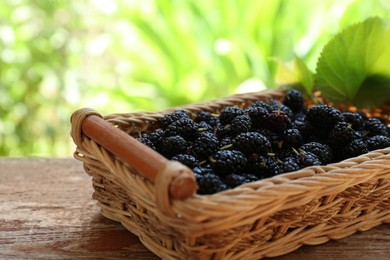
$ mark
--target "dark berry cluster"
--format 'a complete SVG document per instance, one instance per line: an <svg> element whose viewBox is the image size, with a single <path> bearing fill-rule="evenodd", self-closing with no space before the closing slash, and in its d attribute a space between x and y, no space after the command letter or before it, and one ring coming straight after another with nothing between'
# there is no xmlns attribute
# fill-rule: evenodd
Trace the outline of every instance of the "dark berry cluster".
<svg viewBox="0 0 390 260"><path fill-rule="evenodd" d="M301 169L308 166L323 165L336 162L378 149L389 147L390 143L389 127L378 118L369 118L362 112L343 112L333 107L326 105L314 105L310 107L306 107L301 93L296 90L289 90L281 100L259 101L240 106L229 106L222 109L217 115L204 111L194 114L181 110L166 115L159 120L159 128L152 132L143 134L137 139L144 144L154 149L169 159L178 161L192 169L199 187L198 194L211 194L246 183Z"/></svg>

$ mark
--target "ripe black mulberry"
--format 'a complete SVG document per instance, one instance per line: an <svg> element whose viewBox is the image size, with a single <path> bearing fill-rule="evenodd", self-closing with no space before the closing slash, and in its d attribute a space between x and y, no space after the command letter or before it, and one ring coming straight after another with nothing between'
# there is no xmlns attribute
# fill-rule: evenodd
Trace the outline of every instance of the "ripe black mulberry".
<svg viewBox="0 0 390 260"><path fill-rule="evenodd" d="M254 153L265 154L271 151L271 144L267 138L263 135L257 132L246 132L238 135L233 139L233 147L238 150L245 154L250 154Z"/></svg>
<svg viewBox="0 0 390 260"><path fill-rule="evenodd" d="M213 169L217 174L222 176L228 174L232 172L236 173L240 173L244 170L246 166L247 160L243 153L239 151L235 150L219 150L221 151L217 151L214 155L210 157L210 161Z"/></svg>

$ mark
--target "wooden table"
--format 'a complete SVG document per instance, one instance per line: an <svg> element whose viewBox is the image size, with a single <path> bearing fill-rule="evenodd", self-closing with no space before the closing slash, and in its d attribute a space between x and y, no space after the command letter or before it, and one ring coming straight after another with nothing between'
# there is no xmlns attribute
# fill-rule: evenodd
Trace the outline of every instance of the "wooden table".
<svg viewBox="0 0 390 260"><path fill-rule="evenodd" d="M83 171L81 163L71 158L65 159L13 158L0 158L0 259L137 259L159 259L141 244L137 237L130 233L119 224L105 218L100 214L100 210L91 196L93 192L89 176ZM390 224L383 225L362 233L358 233L343 239L316 246L305 246L287 255L273 259L291 260L298 259L390 259Z"/></svg>

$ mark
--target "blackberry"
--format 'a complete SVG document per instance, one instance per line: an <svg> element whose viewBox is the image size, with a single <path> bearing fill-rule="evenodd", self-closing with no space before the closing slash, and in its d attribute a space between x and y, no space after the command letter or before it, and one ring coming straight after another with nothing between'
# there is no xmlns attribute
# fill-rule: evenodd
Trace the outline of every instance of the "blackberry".
<svg viewBox="0 0 390 260"><path fill-rule="evenodd" d="M346 145L342 151L340 160L345 159L355 157L365 153L369 152L367 147L367 143L362 139L356 139L352 141L347 145Z"/></svg>
<svg viewBox="0 0 390 260"><path fill-rule="evenodd" d="M233 147L238 150L245 154L250 154L254 153L265 154L271 151L271 144L267 138L263 135L259 133L255 132L247 132L237 135L233 140Z"/></svg>
<svg viewBox="0 0 390 260"><path fill-rule="evenodd" d="M198 132L212 132L214 130L213 127L206 122L204 121L202 121L198 123Z"/></svg>
<svg viewBox="0 0 390 260"><path fill-rule="evenodd" d="M287 92L283 99L283 104L290 108L293 112L297 112L303 109L304 103L303 95L297 90L292 89Z"/></svg>
<svg viewBox="0 0 390 260"><path fill-rule="evenodd" d="M157 147L159 143L165 136L165 131L160 128L159 128L155 130L155 131L148 134L143 134L142 137L149 139L152 143L153 141L154 146Z"/></svg>
<svg viewBox="0 0 390 260"><path fill-rule="evenodd" d="M312 133L314 134L305 137L304 142L304 143L315 142L323 143L323 144L327 143L327 137L322 135L320 134L322 133Z"/></svg>
<svg viewBox="0 0 390 260"><path fill-rule="evenodd" d="M236 134L242 133L243 132L247 132L251 129L252 125L252 123L251 118L247 115L242 115L235 117L230 123L232 131Z"/></svg>
<svg viewBox="0 0 390 260"><path fill-rule="evenodd" d="M175 136L169 136L162 139L157 148L157 151L169 159L173 156L177 154L185 153L187 146L187 141L182 137L177 135Z"/></svg>
<svg viewBox="0 0 390 260"><path fill-rule="evenodd" d="M257 131L257 132L263 135L268 139L271 144L272 149L279 149L280 139L279 135L273 131L268 129L261 129Z"/></svg>
<svg viewBox="0 0 390 260"><path fill-rule="evenodd" d="M267 157L262 155L254 154L253 154L249 156L248 157L246 169L247 172L250 172L254 174L259 177L265 170L267 162Z"/></svg>
<svg viewBox="0 0 390 260"><path fill-rule="evenodd" d="M304 168L310 166L322 165L321 164L321 162L319 158L314 154L310 152L302 151L296 155L296 159L300 168Z"/></svg>
<svg viewBox="0 0 390 260"><path fill-rule="evenodd" d="M215 153L219 148L219 142L218 140L212 133L208 132L203 132L197 137L191 146L191 153L196 157L201 160L205 160L206 159L211 155Z"/></svg>
<svg viewBox="0 0 390 260"><path fill-rule="evenodd" d="M197 166L193 168L192 169L193 173L196 174L200 175L204 175L209 173L214 174L213 169L212 171L211 165L209 168L206 164L206 166L201 165L203 166Z"/></svg>
<svg viewBox="0 0 390 260"><path fill-rule="evenodd" d="M229 148L233 148L232 141L233 143L233 141L232 137L226 137L222 139L219 143L219 149L224 150L224 149L228 149L233 150Z"/></svg>
<svg viewBox="0 0 390 260"><path fill-rule="evenodd" d="M243 173L242 176L244 176L248 182L253 182L259 180L259 179L256 175L249 173Z"/></svg>
<svg viewBox="0 0 390 260"><path fill-rule="evenodd" d="M160 127L164 129L174 122L182 118L190 118L189 114L187 111L183 110L178 110L174 112L166 115L162 118L159 120L160 126Z"/></svg>
<svg viewBox="0 0 390 260"><path fill-rule="evenodd" d="M311 133L311 132L315 130L314 126L303 117L304 118L297 118L297 119L292 121L291 128L296 129L300 131L302 135L307 135Z"/></svg>
<svg viewBox="0 0 390 260"><path fill-rule="evenodd" d="M251 107L261 107L265 109L269 112L271 112L273 110L270 105L265 102L261 100L257 101L256 101L251 104Z"/></svg>
<svg viewBox="0 0 390 260"><path fill-rule="evenodd" d="M294 113L293 117L290 119L293 121L300 120L304 120L306 116L306 112L307 112L306 108L304 107L302 110L296 113Z"/></svg>
<svg viewBox="0 0 390 260"><path fill-rule="evenodd" d="M366 133L363 129L362 131L355 131L355 138L365 138L366 137Z"/></svg>
<svg viewBox="0 0 390 260"><path fill-rule="evenodd" d="M278 102L278 101L274 99L272 100L271 100L269 104L271 108L271 111L269 112L276 111L281 111L285 114L290 118L292 118L294 114L292 110L288 107L285 105Z"/></svg>
<svg viewBox="0 0 390 260"><path fill-rule="evenodd" d="M367 114L364 112L360 111L356 113L360 114L362 116L363 120L367 120L368 118Z"/></svg>
<svg viewBox="0 0 390 260"><path fill-rule="evenodd" d="M221 179L218 175L211 173L200 174L194 173L199 189L198 189L197 193L202 195L207 194L212 194L228 189L228 187Z"/></svg>
<svg viewBox="0 0 390 260"><path fill-rule="evenodd" d="M195 123L192 119L188 118L181 118L171 124L166 128L165 133L166 136L172 136L179 135L183 137L187 140L192 140L197 136L199 127L197 123Z"/></svg>
<svg viewBox="0 0 390 260"><path fill-rule="evenodd" d="M364 120L363 116L359 113L349 112L343 112L342 114L345 119L346 122L352 125L352 128L356 131L363 130L365 122L364 124Z"/></svg>
<svg viewBox="0 0 390 260"><path fill-rule="evenodd" d="M292 122L292 124L291 128L299 130L304 140L309 136L314 134L315 133L315 129L313 125L309 122L306 120L302 118L301 120L301 118Z"/></svg>
<svg viewBox="0 0 390 260"><path fill-rule="evenodd" d="M280 110L274 110L270 112L268 118L268 128L278 133L280 133L282 132L291 126L291 120L289 116L287 114Z"/></svg>
<svg viewBox="0 0 390 260"><path fill-rule="evenodd" d="M243 184L252 182L258 180L257 176L250 174L244 174L242 175L233 173L228 175L224 178L224 182L231 188L234 188Z"/></svg>
<svg viewBox="0 0 390 260"><path fill-rule="evenodd" d="M294 148L293 150L290 146L290 148L283 149L279 149L274 152L276 152L276 156L278 159L283 161L284 160L289 157L293 157L296 153L294 152Z"/></svg>
<svg viewBox="0 0 390 260"><path fill-rule="evenodd" d="M371 136L380 135L388 136L387 127L382 121L377 118L369 118L365 121L365 125L364 129L366 133L366 136L371 137Z"/></svg>
<svg viewBox="0 0 390 260"><path fill-rule="evenodd" d="M369 151L371 151L379 149L383 149L389 147L390 147L390 137L381 135L378 135L370 137L367 140L367 146Z"/></svg>
<svg viewBox="0 0 390 260"><path fill-rule="evenodd" d="M296 159L297 158L291 157L287 157L283 162L282 168L284 173L289 172L291 172L296 171L300 169L300 167Z"/></svg>
<svg viewBox="0 0 390 260"><path fill-rule="evenodd" d="M259 179L275 176L282 173L283 169L282 168L275 159L276 158L254 154L248 158L247 169L247 171L252 173L256 175Z"/></svg>
<svg viewBox="0 0 390 260"><path fill-rule="evenodd" d="M328 135L328 142L332 147L339 148L345 145L355 139L357 134L356 133L352 128L352 125L346 122L338 122L333 128Z"/></svg>
<svg viewBox="0 0 390 260"><path fill-rule="evenodd" d="M199 123L203 121L210 125L210 126L214 127L219 124L219 118L210 113L206 111L201 111L196 117L194 120L195 122Z"/></svg>
<svg viewBox="0 0 390 260"><path fill-rule="evenodd" d="M267 157L266 159L266 163L264 171L262 175L265 178L267 178L275 176L281 174L283 171L283 169L274 157Z"/></svg>
<svg viewBox="0 0 390 260"><path fill-rule="evenodd" d="M287 129L283 132L282 139L282 148L299 147L301 144L302 146L303 139L301 134L299 130L297 129Z"/></svg>
<svg viewBox="0 0 390 260"><path fill-rule="evenodd" d="M277 109L280 104L280 102L276 99L274 98L268 101L268 105L270 106L272 112L272 110L277 110Z"/></svg>
<svg viewBox="0 0 390 260"><path fill-rule="evenodd" d="M317 131L325 132L326 133L334 127L338 122L343 121L344 121L344 117L340 111L330 106L326 105L316 105L307 110L306 119L315 127Z"/></svg>
<svg viewBox="0 0 390 260"><path fill-rule="evenodd" d="M246 156L245 158L244 154L239 151L235 150L222 150L218 151L212 156L210 158L211 165L213 169L217 174L222 176L227 174L230 172L240 173L245 168L247 161Z"/></svg>
<svg viewBox="0 0 390 260"><path fill-rule="evenodd" d="M221 123L221 124L226 125L230 123L235 117L240 115L244 115L244 110L238 107L230 106L228 107L226 107L220 112L219 119Z"/></svg>
<svg viewBox="0 0 390 260"><path fill-rule="evenodd" d="M333 154L332 150L329 145L317 142L310 142L302 145L299 149L300 150L302 150L306 152L309 152L317 156L320 160L322 164L328 164L332 162L333 160Z"/></svg>
<svg viewBox="0 0 390 260"><path fill-rule="evenodd" d="M224 125L220 124L214 129L215 135L219 140L221 140L227 137L231 137L235 136L235 132L233 130L231 125L230 124Z"/></svg>
<svg viewBox="0 0 390 260"><path fill-rule="evenodd" d="M177 154L170 159L173 160L174 160L179 162L187 166L192 169L198 166L199 166L199 160L193 156L188 154Z"/></svg>
<svg viewBox="0 0 390 260"><path fill-rule="evenodd" d="M153 142L149 139L145 137L139 137L137 138L136 139L136 140L155 150L156 150L156 148Z"/></svg>
<svg viewBox="0 0 390 260"><path fill-rule="evenodd" d="M252 125L257 128L262 128L266 126L268 119L269 112L268 111L266 108L259 106L250 106L244 111L248 114L252 121Z"/></svg>

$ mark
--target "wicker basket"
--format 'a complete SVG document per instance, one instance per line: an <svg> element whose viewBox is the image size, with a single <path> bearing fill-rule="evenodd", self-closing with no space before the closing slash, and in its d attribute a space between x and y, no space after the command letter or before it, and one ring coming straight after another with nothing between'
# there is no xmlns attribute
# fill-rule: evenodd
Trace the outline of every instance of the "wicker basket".
<svg viewBox="0 0 390 260"><path fill-rule="evenodd" d="M98 202L104 216L122 223L124 227L139 237L143 244L157 255L165 259L258 259L286 254L304 245L317 245L332 239L339 239L360 231L364 231L386 222L390 224L390 148L375 151L334 164L311 167L244 185L212 195L197 195L195 181L191 170L180 164L166 159L151 149L138 142L127 134L135 136L140 132L148 132L158 127L157 120L165 114L176 110L171 109L157 113L112 114L103 118L92 109L80 109L72 115L72 136L77 148L74 157L83 162L85 171L93 177L94 197ZM194 113L204 110L218 112L225 106L282 97L283 92L278 90L269 90L261 92L236 95L219 100L180 107Z"/></svg>

